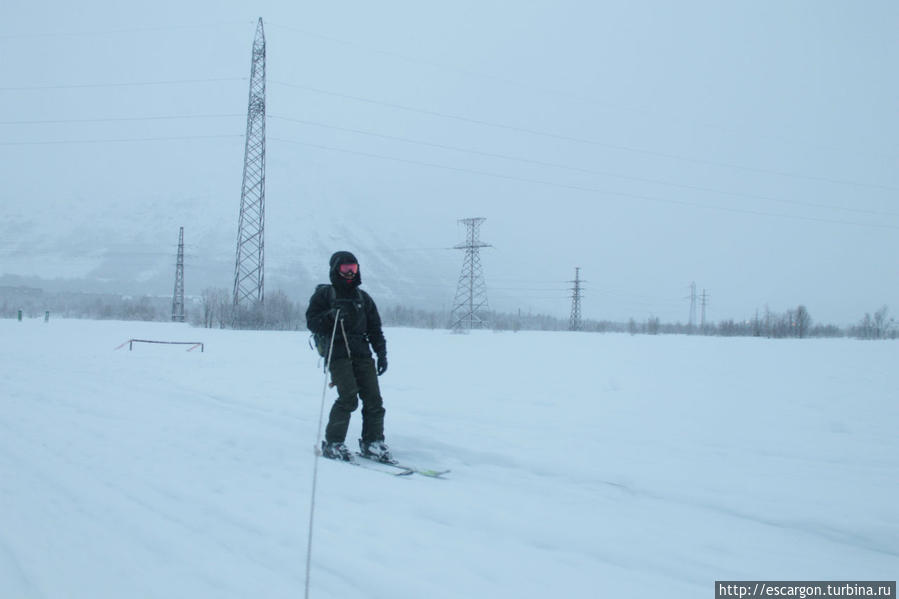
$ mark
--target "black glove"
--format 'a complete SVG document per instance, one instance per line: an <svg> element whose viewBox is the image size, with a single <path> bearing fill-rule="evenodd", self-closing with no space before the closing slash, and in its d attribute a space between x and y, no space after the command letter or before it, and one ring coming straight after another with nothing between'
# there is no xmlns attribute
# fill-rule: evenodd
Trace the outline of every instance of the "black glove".
<svg viewBox="0 0 899 599"><path fill-rule="evenodd" d="M383 375L387 371L388 365L386 354L380 354L377 358L377 372L378 376Z"/></svg>

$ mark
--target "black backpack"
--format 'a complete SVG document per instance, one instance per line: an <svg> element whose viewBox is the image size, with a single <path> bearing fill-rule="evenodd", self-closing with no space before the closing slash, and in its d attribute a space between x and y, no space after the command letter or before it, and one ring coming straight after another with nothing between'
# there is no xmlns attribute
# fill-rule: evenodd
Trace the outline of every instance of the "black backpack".
<svg viewBox="0 0 899 599"><path fill-rule="evenodd" d="M310 346L314 348L322 358L327 358L327 355L329 347L329 340L326 336L315 333L311 334Z"/></svg>

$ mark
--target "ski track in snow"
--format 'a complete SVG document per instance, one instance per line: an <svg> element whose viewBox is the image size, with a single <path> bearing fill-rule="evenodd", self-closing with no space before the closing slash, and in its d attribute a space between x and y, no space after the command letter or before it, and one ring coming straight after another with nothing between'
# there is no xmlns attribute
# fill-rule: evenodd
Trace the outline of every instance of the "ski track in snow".
<svg viewBox="0 0 899 599"><path fill-rule="evenodd" d="M834 340L784 341L542 333L450 335L442 331L389 329L391 369L381 381L387 412L387 438L401 461L423 467L452 469L446 480L389 476L323 460L319 464L311 588L313 597L351 598L621 596L644 594L678 597L711 596L714 579L894 579L899 556L899 473L897 344ZM323 377L303 333L201 330L174 324L79 321L0 321L0 399L0 597L165 597L296 597L304 587L309 498ZM205 340L206 353L187 353L176 345L114 349L129 337ZM347 441L353 446L360 432L357 411ZM329 389L324 416L335 394Z"/></svg>

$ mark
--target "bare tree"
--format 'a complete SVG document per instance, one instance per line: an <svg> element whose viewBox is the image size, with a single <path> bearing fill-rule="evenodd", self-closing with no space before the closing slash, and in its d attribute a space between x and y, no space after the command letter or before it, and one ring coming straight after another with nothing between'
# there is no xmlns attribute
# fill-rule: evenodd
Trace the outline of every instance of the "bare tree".
<svg viewBox="0 0 899 599"><path fill-rule="evenodd" d="M874 313L873 318L870 313L866 313L859 323L859 324L852 328L850 334L861 339L880 339L895 338L896 334L895 324L895 320L888 317L888 306L884 306Z"/></svg>
<svg viewBox="0 0 899 599"><path fill-rule="evenodd" d="M806 337L811 327L812 320L808 311L804 305L800 305L795 312L795 321L794 330L796 335L801 339Z"/></svg>
<svg viewBox="0 0 899 599"><path fill-rule="evenodd" d="M638 331L637 325L636 321L632 318L630 319L629 319L627 328L628 332L632 335L636 335Z"/></svg>
<svg viewBox="0 0 899 599"><path fill-rule="evenodd" d="M883 339L889 337L891 328L893 327L894 321L893 319L888 319L888 306L883 306L874 314L873 323L874 339Z"/></svg>
<svg viewBox="0 0 899 599"><path fill-rule="evenodd" d="M283 291L278 290L267 295L264 306L264 328L268 329L285 330L295 330L299 329L301 324L305 324L302 312L297 305L293 303Z"/></svg>
<svg viewBox="0 0 899 599"><path fill-rule="evenodd" d="M205 328L212 328L216 326L219 328L226 328L230 323L231 306L230 297L228 291L222 288L205 288L201 295L201 304L203 315L202 323Z"/></svg>
<svg viewBox="0 0 899 599"><path fill-rule="evenodd" d="M205 328L212 328L214 320L215 306L215 290L211 288L207 288L202 291L201 298L202 320L202 326Z"/></svg>

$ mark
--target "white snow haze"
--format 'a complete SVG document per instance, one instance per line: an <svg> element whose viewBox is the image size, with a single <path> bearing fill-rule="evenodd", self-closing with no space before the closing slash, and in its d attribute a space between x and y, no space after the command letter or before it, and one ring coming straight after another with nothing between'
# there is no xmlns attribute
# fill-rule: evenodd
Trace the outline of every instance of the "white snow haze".
<svg viewBox="0 0 899 599"><path fill-rule="evenodd" d="M310 2L158 2L145 6L102 1L37 3L6 1L0 31L0 133L0 283L156 295L170 293L179 226L186 227L185 292L197 296L205 286L228 287L233 276L252 42L258 17L264 21L267 47L266 283L305 300L335 249L354 250L391 303L443 307L451 302L463 255L449 248L465 239L458 218L485 217L483 261L491 308L567 316L569 282L578 266L585 281L584 317L622 322L656 316L669 323L689 319L689 284L709 292L708 318L745 320L766 306L778 312L804 304L816 321L846 326L884 305L897 306L899 93L897 83L899 6L894 2L606 2L564 1L420 3L409 0Z"/></svg>

